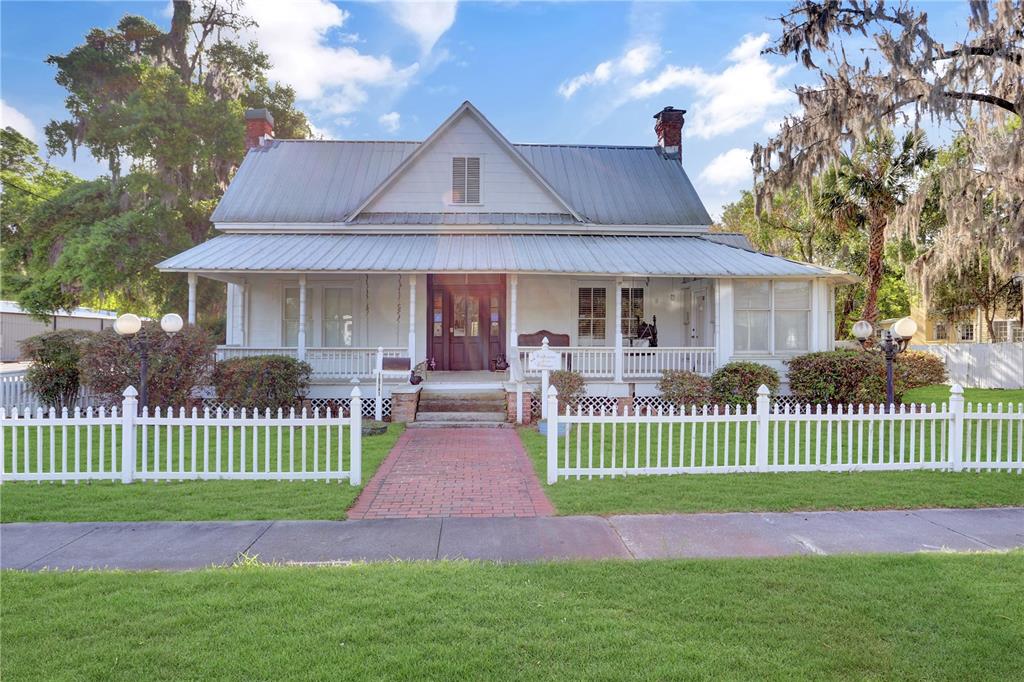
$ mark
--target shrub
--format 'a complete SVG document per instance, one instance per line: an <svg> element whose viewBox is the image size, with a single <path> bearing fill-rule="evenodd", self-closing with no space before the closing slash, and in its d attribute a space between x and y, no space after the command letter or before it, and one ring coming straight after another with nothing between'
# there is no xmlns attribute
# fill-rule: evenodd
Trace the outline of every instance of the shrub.
<svg viewBox="0 0 1024 682"><path fill-rule="evenodd" d="M948 378L943 359L939 356L923 351L913 351L907 350L897 356L895 365L896 389L900 395L906 391L924 386L947 383Z"/></svg>
<svg viewBox="0 0 1024 682"><path fill-rule="evenodd" d="M555 387L558 393L559 413L563 413L567 409L576 409L581 399L585 394L585 378L578 372L567 370L555 370L550 373L550 385ZM538 388L535 395L541 400L546 400L546 396L541 395L541 388Z"/></svg>
<svg viewBox="0 0 1024 682"><path fill-rule="evenodd" d="M296 406L308 389L312 368L308 363L283 355L267 355L226 360L216 364L213 374L213 384L216 390L218 399L232 407L255 409L285 409Z"/></svg>
<svg viewBox="0 0 1024 682"><path fill-rule="evenodd" d="M884 358L880 353L850 350L836 350L804 354L788 361L788 375L791 393L802 403L815 404L838 404L885 403L885 371Z"/></svg>
<svg viewBox="0 0 1024 682"><path fill-rule="evenodd" d="M167 336L156 321L146 321L137 336L149 339L148 401L150 406L183 407L190 396L193 389L207 380L214 346L207 333L199 327L188 325L172 337ZM82 382L109 404L120 403L124 389L131 385L139 389L140 355L131 346L129 341L119 336L112 330L106 330L90 337L83 347L80 365Z"/></svg>
<svg viewBox="0 0 1024 682"><path fill-rule="evenodd" d="M713 373L710 380L712 396L716 404L736 406L755 404L757 392L761 385L765 385L774 394L778 389L780 381L778 372L773 368L759 363L738 361L725 364Z"/></svg>
<svg viewBox="0 0 1024 682"><path fill-rule="evenodd" d="M711 382L706 378L693 372L674 370L665 370L657 385L663 399L683 409L693 405L703 406L709 404L712 398Z"/></svg>
<svg viewBox="0 0 1024 682"><path fill-rule="evenodd" d="M43 333L26 339L20 342L21 351L33 362L26 373L26 379L31 389L44 404L57 410L64 408L72 409L77 399L81 382L79 365L83 343L95 332L68 329Z"/></svg>

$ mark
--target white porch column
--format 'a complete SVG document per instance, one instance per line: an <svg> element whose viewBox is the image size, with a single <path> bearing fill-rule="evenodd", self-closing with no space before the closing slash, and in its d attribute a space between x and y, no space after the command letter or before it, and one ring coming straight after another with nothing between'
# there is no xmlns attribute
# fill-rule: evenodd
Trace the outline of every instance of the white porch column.
<svg viewBox="0 0 1024 682"><path fill-rule="evenodd" d="M717 279L714 284L715 309L714 339L716 363L717 368L729 362L734 350L734 302L733 283L731 279Z"/></svg>
<svg viewBox="0 0 1024 682"><path fill-rule="evenodd" d="M306 292L307 279L305 274L299 274L299 313L297 336L297 356L299 360L305 360L306 354L306 311L307 307Z"/></svg>
<svg viewBox="0 0 1024 682"><path fill-rule="evenodd" d="M508 344L508 357L518 357L518 332L517 328L518 288L518 274L511 274L509 277L509 302L508 333L509 337Z"/></svg>
<svg viewBox="0 0 1024 682"><path fill-rule="evenodd" d="M622 299L623 281L621 277L616 279L614 309L615 311L613 323L615 332L615 340L613 364L613 381L621 383L623 380L623 342L622 327L621 323L622 319Z"/></svg>
<svg viewBox="0 0 1024 682"><path fill-rule="evenodd" d="M409 287L409 314L408 351L410 366L410 370L415 369L416 359L416 319L417 315L416 304L416 275L410 275L408 279Z"/></svg>
<svg viewBox="0 0 1024 682"><path fill-rule="evenodd" d="M197 286L198 274L190 272L187 276L188 282L188 324L192 325L196 325L196 304Z"/></svg>

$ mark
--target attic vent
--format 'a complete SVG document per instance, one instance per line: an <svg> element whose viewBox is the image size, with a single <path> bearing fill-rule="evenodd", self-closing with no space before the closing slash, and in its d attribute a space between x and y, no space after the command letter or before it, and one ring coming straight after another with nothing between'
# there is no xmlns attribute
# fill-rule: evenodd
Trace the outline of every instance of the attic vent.
<svg viewBox="0 0 1024 682"><path fill-rule="evenodd" d="M479 204L481 188L480 171L480 157L452 157L452 204Z"/></svg>

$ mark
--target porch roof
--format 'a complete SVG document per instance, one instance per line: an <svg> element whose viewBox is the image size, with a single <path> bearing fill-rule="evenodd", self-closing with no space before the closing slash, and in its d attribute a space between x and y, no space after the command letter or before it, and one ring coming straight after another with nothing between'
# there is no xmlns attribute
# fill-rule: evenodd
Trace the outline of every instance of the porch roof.
<svg viewBox="0 0 1024 682"><path fill-rule="evenodd" d="M850 275L834 269L789 260L711 240L715 237L645 236L454 234L395 235L361 234L232 234L217 237L160 263L158 269L169 272L274 273L320 272L487 273L541 273L640 276L708 277L818 277L849 279Z"/></svg>

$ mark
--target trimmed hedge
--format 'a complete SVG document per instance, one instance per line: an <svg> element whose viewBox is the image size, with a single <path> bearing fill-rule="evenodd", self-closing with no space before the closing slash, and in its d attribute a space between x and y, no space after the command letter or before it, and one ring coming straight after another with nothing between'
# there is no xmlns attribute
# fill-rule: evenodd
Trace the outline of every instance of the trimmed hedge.
<svg viewBox="0 0 1024 682"><path fill-rule="evenodd" d="M286 409L297 406L308 389L312 368L308 363L282 355L266 355L250 357L237 358L219 362L215 365L212 380L219 400L233 407L264 410Z"/></svg>
<svg viewBox="0 0 1024 682"><path fill-rule="evenodd" d="M884 404L886 397L886 373L884 356L880 353L851 350L837 350L803 355L788 361L790 390L801 402L813 404ZM897 356L894 368L894 399L899 403L905 391L922 386L945 383L947 376L942 360L937 356L926 352L906 351Z"/></svg>
<svg viewBox="0 0 1024 682"><path fill-rule="evenodd" d="M780 382L779 374L774 368L755 362L736 361L725 364L713 373L710 380L712 396L716 404L733 406L754 405L759 387L764 384L773 394L777 392Z"/></svg>
<svg viewBox="0 0 1024 682"><path fill-rule="evenodd" d="M657 385L663 399L676 406L683 409L696 405L701 406L709 404L712 400L712 389L711 382L706 378L693 372L677 370L665 370Z"/></svg>

